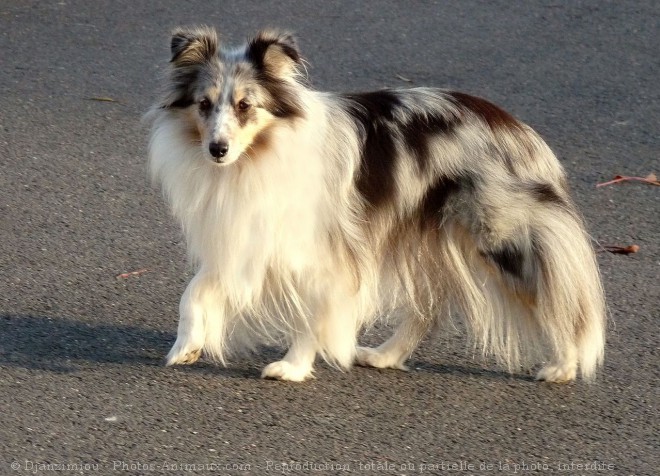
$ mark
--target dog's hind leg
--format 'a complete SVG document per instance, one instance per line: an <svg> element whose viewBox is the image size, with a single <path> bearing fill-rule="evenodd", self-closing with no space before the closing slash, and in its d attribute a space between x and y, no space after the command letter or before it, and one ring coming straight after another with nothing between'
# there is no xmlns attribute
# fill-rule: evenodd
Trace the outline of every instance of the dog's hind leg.
<svg viewBox="0 0 660 476"><path fill-rule="evenodd" d="M200 272L192 279L181 298L180 305L180 316L176 340L166 359L167 365L186 364L192 364L200 358L206 339L206 319L210 318L209 313L220 312L219 307L215 306L217 300L212 283L205 274Z"/></svg>
<svg viewBox="0 0 660 476"><path fill-rule="evenodd" d="M578 355L577 346L571 343L565 345L564 349L557 349L555 352L556 355L552 363L545 366L537 373L536 380L540 380L549 382L560 383L569 382L575 380L578 366Z"/></svg>
<svg viewBox="0 0 660 476"><path fill-rule="evenodd" d="M380 368L390 368L404 370L408 370L408 368L404 363L412 354L422 339L429 330L433 322L431 319L422 319L415 316L406 318L395 330L394 334L385 342L376 348L358 347L357 352L356 363L361 366Z"/></svg>

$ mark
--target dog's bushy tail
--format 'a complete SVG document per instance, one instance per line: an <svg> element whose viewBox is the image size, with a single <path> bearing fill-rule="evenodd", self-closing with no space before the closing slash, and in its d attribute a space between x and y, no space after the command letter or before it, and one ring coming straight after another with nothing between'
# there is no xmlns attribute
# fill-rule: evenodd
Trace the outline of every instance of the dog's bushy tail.
<svg viewBox="0 0 660 476"><path fill-rule="evenodd" d="M475 344L484 354L493 356L511 371L540 360L547 360L548 346L553 352L552 358L536 378L553 381L574 380L578 365L583 378L592 379L603 360L605 337L605 304L595 255L581 219L569 202L562 204L538 204L508 237L493 243L457 224L447 226L446 240L441 247L444 296L466 319L468 330Z"/></svg>
<svg viewBox="0 0 660 476"><path fill-rule="evenodd" d="M554 359L557 364L573 359L571 354L575 352L582 377L588 380L593 378L604 357L606 314L602 286L594 251L587 233L578 214L571 208L559 208L555 207L538 214L533 221L534 254L537 267L537 307L536 316L555 354Z"/></svg>

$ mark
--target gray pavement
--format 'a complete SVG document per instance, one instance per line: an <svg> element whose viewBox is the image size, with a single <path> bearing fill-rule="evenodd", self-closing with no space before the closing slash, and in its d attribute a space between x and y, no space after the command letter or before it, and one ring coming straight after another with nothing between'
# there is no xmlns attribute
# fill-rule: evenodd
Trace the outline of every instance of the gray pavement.
<svg viewBox="0 0 660 476"><path fill-rule="evenodd" d="M415 2L326 2L1 0L0 5L0 474L46 473L79 474L329 474L344 471L368 474L504 474L537 473L637 475L660 474L658 395L659 335L659 188L641 183L594 187L617 174L642 175L660 171L660 88L659 83L660 7L656 1L511 2L507 1ZM259 380L259 369L282 350L266 348L252 358L238 359L226 369L204 362L185 368L164 368L161 360L175 339L178 299L190 276L180 232L145 174L146 129L140 119L153 100L168 57L169 30L178 24L215 24L228 41L240 41L264 25L296 30L316 88L359 91L390 86L427 85L456 88L492 99L535 127L547 139L567 169L575 196L586 217L593 237L605 244L638 244L640 252L626 257L599 253L611 320L604 371L595 384L550 385L533 382L529 375L510 376L470 352L460 331L448 330L414 354L411 373L360 369L343 374L320 364L316 379L301 385ZM364 340L377 344L387 331L377 327ZM117 279L117 274L144 269L146 273ZM94 101L92 97L108 97L118 102Z"/></svg>

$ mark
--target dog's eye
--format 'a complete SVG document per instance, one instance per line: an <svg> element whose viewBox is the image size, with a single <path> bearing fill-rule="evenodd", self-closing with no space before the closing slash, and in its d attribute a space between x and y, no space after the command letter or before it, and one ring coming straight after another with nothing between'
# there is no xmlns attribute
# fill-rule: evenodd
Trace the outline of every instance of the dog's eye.
<svg viewBox="0 0 660 476"><path fill-rule="evenodd" d="M242 100L238 102L238 109L242 111L245 111L251 107L251 106L246 100Z"/></svg>
<svg viewBox="0 0 660 476"><path fill-rule="evenodd" d="M209 111L212 105L209 99L205 98L201 100L199 104L199 109L204 112L205 112Z"/></svg>

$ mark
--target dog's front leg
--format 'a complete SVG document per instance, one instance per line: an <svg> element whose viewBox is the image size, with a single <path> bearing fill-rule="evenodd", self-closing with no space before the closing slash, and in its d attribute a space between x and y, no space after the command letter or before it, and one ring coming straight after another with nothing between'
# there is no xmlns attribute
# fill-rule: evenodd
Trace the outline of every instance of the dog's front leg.
<svg viewBox="0 0 660 476"><path fill-rule="evenodd" d="M201 355L205 343L206 333L206 318L215 300L213 283L204 273L199 272L191 281L182 296L180 303L180 316L176 340L166 359L167 365L186 364L191 364L197 361Z"/></svg>
<svg viewBox="0 0 660 476"><path fill-rule="evenodd" d="M293 335L291 346L282 360L271 363L264 368L262 374L262 378L271 378L281 380L300 382L312 377L314 360L317 352L317 348L316 339L311 334L309 329L305 329Z"/></svg>

